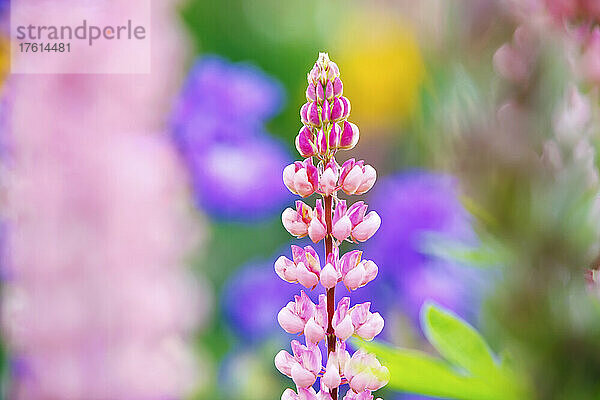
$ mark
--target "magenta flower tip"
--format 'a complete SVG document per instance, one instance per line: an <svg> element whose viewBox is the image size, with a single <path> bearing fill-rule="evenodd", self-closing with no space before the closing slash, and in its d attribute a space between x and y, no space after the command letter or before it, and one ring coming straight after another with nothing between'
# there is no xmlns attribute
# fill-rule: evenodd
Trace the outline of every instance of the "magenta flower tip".
<svg viewBox="0 0 600 400"><path fill-rule="evenodd" d="M318 155L322 160L327 160L339 150L348 150L354 147L358 140L358 129L355 124L348 125L346 120L350 114L350 102L343 94L343 85L337 64L330 60L327 53L320 53L316 62L307 76L308 85L306 91L307 103L301 107L300 115L302 124L311 134L304 133L302 137L298 136L296 140L296 146L300 154L304 157ZM316 136L316 142L311 139ZM312 149L314 145L316 154Z"/></svg>

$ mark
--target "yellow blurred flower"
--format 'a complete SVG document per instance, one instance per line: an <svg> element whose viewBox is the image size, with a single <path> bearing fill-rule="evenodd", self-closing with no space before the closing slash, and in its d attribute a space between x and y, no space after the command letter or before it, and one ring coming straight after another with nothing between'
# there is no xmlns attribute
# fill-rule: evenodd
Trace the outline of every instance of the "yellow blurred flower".
<svg viewBox="0 0 600 400"><path fill-rule="evenodd" d="M344 95L350 99L352 106L350 119L363 128L369 127L371 132L384 132L389 131L412 114L417 106L419 88L425 76L424 63L413 31L399 19L380 11L371 11L361 10L360 14L356 13L339 24L341 30L335 41L331 54L340 67L344 84ZM364 128L360 132L368 132Z"/></svg>
<svg viewBox="0 0 600 400"><path fill-rule="evenodd" d="M10 69L10 42L8 38L0 35L0 91L4 84L4 83L9 73Z"/></svg>

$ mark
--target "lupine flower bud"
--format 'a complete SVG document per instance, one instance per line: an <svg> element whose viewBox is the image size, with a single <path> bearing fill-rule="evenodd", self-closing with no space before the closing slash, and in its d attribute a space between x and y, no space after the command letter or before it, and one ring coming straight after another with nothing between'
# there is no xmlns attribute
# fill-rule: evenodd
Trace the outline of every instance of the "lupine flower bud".
<svg viewBox="0 0 600 400"><path fill-rule="evenodd" d="M321 119L319 107L317 103L316 102L312 102L308 104L307 113L307 119L309 124L313 126L317 127L321 125Z"/></svg>
<svg viewBox="0 0 600 400"><path fill-rule="evenodd" d="M351 308L349 312L353 323L355 334L359 336L365 340L370 341L381 332L384 326L384 321L379 313L371 313L369 310L371 302L367 302L365 303L356 305Z"/></svg>
<svg viewBox="0 0 600 400"><path fill-rule="evenodd" d="M333 125L329 134L329 140L328 144L330 149L339 149L340 145L341 135L341 129L338 124L333 124Z"/></svg>
<svg viewBox="0 0 600 400"><path fill-rule="evenodd" d="M341 340L344 341L348 339L354 333L354 329L349 311L350 299L349 297L343 297L338 303L338 305L332 319L332 326L333 326L335 335Z"/></svg>
<svg viewBox="0 0 600 400"><path fill-rule="evenodd" d="M328 150L327 139L326 133L325 133L323 129L322 129L318 131L316 140L317 150L319 154L326 154Z"/></svg>
<svg viewBox="0 0 600 400"><path fill-rule="evenodd" d="M307 88L306 93L306 95L307 101L312 102L316 101L316 85L315 87L314 83L310 83Z"/></svg>
<svg viewBox="0 0 600 400"><path fill-rule="evenodd" d="M331 160L327 165L321 176L319 184L319 191L326 196L330 196L336 189L338 178L338 167L334 160Z"/></svg>
<svg viewBox="0 0 600 400"><path fill-rule="evenodd" d="M300 130L296 138L295 144L297 149L301 156L306 158L311 157L317 154L317 147L316 147L314 135L311 131L307 126L303 126Z"/></svg>
<svg viewBox="0 0 600 400"><path fill-rule="evenodd" d="M291 283L297 282L296 266L293 261L289 260L286 256L280 256L276 261L274 265L276 273L284 280Z"/></svg>
<svg viewBox="0 0 600 400"><path fill-rule="evenodd" d="M368 165L365 166L363 160L356 162L355 159L348 159L342 166L342 170L340 176L340 185L342 189L346 194L351 195L357 194L358 195L363 194L372 188L376 180L376 171L372 166Z"/></svg>
<svg viewBox="0 0 600 400"><path fill-rule="evenodd" d="M333 89L334 95L335 97L339 97L342 96L343 92L343 84L339 77L336 77L333 83Z"/></svg>
<svg viewBox="0 0 600 400"><path fill-rule="evenodd" d="M320 281L323 287L327 289L333 288L336 285L340 278L340 274L330 262L322 269L320 276Z"/></svg>
<svg viewBox="0 0 600 400"><path fill-rule="evenodd" d="M349 383L351 389L358 393L368 390L374 391L384 386L388 382L390 377L389 370L385 367L381 365L374 355L366 353L362 349L355 352L347 363L344 370L344 374Z"/></svg>
<svg viewBox="0 0 600 400"><path fill-rule="evenodd" d="M294 296L295 301L290 301L278 314L277 319L281 327L287 332L293 334L303 332L307 321L313 317L315 310L315 305L302 290L300 296Z"/></svg>
<svg viewBox="0 0 600 400"><path fill-rule="evenodd" d="M364 201L358 201L351 206L346 213L351 220L353 227L359 224L363 220L368 207Z"/></svg>
<svg viewBox="0 0 600 400"><path fill-rule="evenodd" d="M363 221L354 227L351 235L353 240L360 242L364 242L374 235L379 228L381 224L381 218L375 211L371 211L364 217Z"/></svg>
<svg viewBox="0 0 600 400"><path fill-rule="evenodd" d="M283 172L283 179L286 186L292 193L297 194L303 197L307 197L314 193L318 189L319 185L318 171L316 167L313 165L312 158L308 158L303 162L297 161L294 163L287 166Z"/></svg>
<svg viewBox="0 0 600 400"><path fill-rule="evenodd" d="M364 273L359 268L362 251L358 250L352 250L343 255L338 264L338 268L342 277L344 284L348 290L354 290L360 287L360 284L363 278Z"/></svg>
<svg viewBox="0 0 600 400"><path fill-rule="evenodd" d="M314 288L317 284L319 280L319 274L314 271L310 270L308 266L302 262L297 264L297 278L299 283L308 288Z"/></svg>
<svg viewBox="0 0 600 400"><path fill-rule="evenodd" d="M336 361L333 357L329 357L327 361L326 370L322 378L322 382L324 386L330 390L336 388L340 386L341 382L340 372Z"/></svg>
<svg viewBox="0 0 600 400"><path fill-rule="evenodd" d="M323 207L321 199L317 199L315 209L308 227L308 234L312 241L316 243L323 239L327 234L325 218Z"/></svg>
<svg viewBox="0 0 600 400"><path fill-rule="evenodd" d="M323 86L321 83L317 83L316 88L316 98L318 103L321 104L323 103L325 96L325 94Z"/></svg>
<svg viewBox="0 0 600 400"><path fill-rule="evenodd" d="M275 358L275 364L277 369L283 374L293 379L295 384L300 388L309 388L316 380L317 374L320 372L322 359L321 353L318 347L315 345L302 346L296 339L291 344L293 356L284 350L280 351Z"/></svg>
<svg viewBox="0 0 600 400"><path fill-rule="evenodd" d="M336 345L336 350L329 356L336 361L339 370L342 375L345 367L345 366L350 359L351 358L349 353L346 349L346 344L342 341L338 341Z"/></svg>
<svg viewBox="0 0 600 400"><path fill-rule="evenodd" d="M296 210L288 207L282 214L282 223L287 231L294 236L299 237L305 237L308 233L309 223L311 222L312 216L312 211L310 207L301 201L296 201Z"/></svg>
<svg viewBox="0 0 600 400"><path fill-rule="evenodd" d="M307 346L302 345L297 341L293 340L291 343L294 356L298 363L292 367L291 372L292 378L298 387L302 387L306 388L312 385L316 380L316 376L321 372L322 357L320 349L315 345L308 344Z"/></svg>
<svg viewBox="0 0 600 400"><path fill-rule="evenodd" d="M327 263L322 272L321 277L321 283L325 288L329 288L334 287L341 278L341 275L338 268L339 262L339 251L337 247L333 247L332 252L328 255L326 263Z"/></svg>
<svg viewBox="0 0 600 400"><path fill-rule="evenodd" d="M304 125L308 125L309 124L308 119L308 108L311 103L309 102L307 102L301 107L300 112L301 121Z"/></svg>
<svg viewBox="0 0 600 400"><path fill-rule="evenodd" d="M317 376L307 368L300 364L295 364L292 368L292 379L297 386L306 388L312 385L317 380Z"/></svg>
<svg viewBox="0 0 600 400"><path fill-rule="evenodd" d="M331 108L330 117L332 121L337 122L346 117L345 113L345 109L344 102L340 99L338 98L334 98L332 102Z"/></svg>
<svg viewBox="0 0 600 400"><path fill-rule="evenodd" d="M291 369L296 361L293 356L286 351L282 349L275 357L274 361L277 369L283 374L289 376L291 375Z"/></svg>
<svg viewBox="0 0 600 400"><path fill-rule="evenodd" d="M336 63L330 60L328 63L328 80L332 81L336 79L334 78L339 78L340 74L339 69Z"/></svg>
<svg viewBox="0 0 600 400"><path fill-rule="evenodd" d="M330 121L331 113L331 108L328 101L325 101L322 107L322 121L323 123L327 123Z"/></svg>
<svg viewBox="0 0 600 400"><path fill-rule="evenodd" d="M316 323L314 319L310 319L305 326L303 330L307 343L317 343L325 338L325 330L321 326Z"/></svg>
<svg viewBox="0 0 600 400"><path fill-rule="evenodd" d="M350 237L355 241L365 241L371 237L379 228L381 223L381 219L375 211L371 211L369 214L365 215L368 207L364 202L360 201L353 204L350 208L346 210L346 202L342 200L337 204L333 214L332 221L333 227L332 234L337 240L341 241Z"/></svg>
<svg viewBox="0 0 600 400"><path fill-rule="evenodd" d="M323 294L319 296L319 303L315 308L312 317L307 322L304 329L304 333L307 343L317 343L325 338L328 323L327 312L327 304L326 295Z"/></svg>
<svg viewBox="0 0 600 400"><path fill-rule="evenodd" d="M326 85L325 92L325 98L329 101L333 100L334 94L334 87L332 81L329 80ZM335 78L338 79L339 81L339 78Z"/></svg>
<svg viewBox="0 0 600 400"><path fill-rule="evenodd" d="M344 125L342 129L341 137L340 142L340 148L342 149L349 150L355 147L359 139L359 131L358 127L354 124L344 120Z"/></svg>
<svg viewBox="0 0 600 400"><path fill-rule="evenodd" d="M300 237L304 237L308 232L308 226L304 220L303 222L301 215L297 212L291 208L287 208L282 214L282 222L284 226L293 236Z"/></svg>
<svg viewBox="0 0 600 400"><path fill-rule="evenodd" d="M320 52L316 64L318 66L320 73L319 77L323 81L327 80L328 76L328 71L330 67L331 63L331 62L327 53Z"/></svg>
<svg viewBox="0 0 600 400"><path fill-rule="evenodd" d="M341 118L341 119L345 119L349 117L351 109L351 104L349 100L345 97L341 96L340 99L342 103L343 107L343 112Z"/></svg>
<svg viewBox="0 0 600 400"><path fill-rule="evenodd" d="M332 230L332 234L337 240L342 241L349 237L351 233L352 229L352 225L350 220L348 216L344 214L334 225Z"/></svg>
<svg viewBox="0 0 600 400"><path fill-rule="evenodd" d="M293 245L291 247L292 251L293 261L284 256L280 256L276 261L274 266L277 274L284 280L291 283L298 282L304 286L312 289L318 284L320 272L321 271L319 258L314 249L310 245L303 248Z"/></svg>
<svg viewBox="0 0 600 400"><path fill-rule="evenodd" d="M308 72L307 79L309 84L311 83L316 84L316 83L319 79L320 71L319 67L316 62L313 67L309 73Z"/></svg>
<svg viewBox="0 0 600 400"><path fill-rule="evenodd" d="M338 265L338 269L341 275L343 281L348 290L355 290L360 287L364 286L375 278L378 272L378 267L373 261L367 260L361 260L362 252L358 250L353 250L343 255L339 261Z"/></svg>
<svg viewBox="0 0 600 400"><path fill-rule="evenodd" d="M297 269L296 275L299 283L308 288L314 288L317 284L319 280L320 266L319 258L315 250L310 245L303 248L293 245L291 247L293 260L296 265Z"/></svg>
<svg viewBox="0 0 600 400"><path fill-rule="evenodd" d="M333 226L332 229L332 234L337 240L342 241L346 239L350 235L352 228L352 224L349 217L346 215L347 209L346 201L341 199L336 206L333 214L332 221Z"/></svg>

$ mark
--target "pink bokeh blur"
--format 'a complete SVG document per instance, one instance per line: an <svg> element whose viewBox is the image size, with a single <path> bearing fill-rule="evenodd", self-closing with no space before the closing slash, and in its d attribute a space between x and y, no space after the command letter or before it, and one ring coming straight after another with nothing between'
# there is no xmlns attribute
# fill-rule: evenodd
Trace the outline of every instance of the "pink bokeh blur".
<svg viewBox="0 0 600 400"><path fill-rule="evenodd" d="M12 75L7 85L11 110L11 130L5 163L6 216L8 250L3 305L3 328L15 366L10 396L17 399L151 399L181 397L194 389L202 372L190 343L190 335L206 317L210 299L204 283L186 270L185 257L203 235L197 219L191 218L186 178L166 133L163 133L172 98L182 78L187 45L176 19L173 1L152 0L152 73L144 75ZM135 2L114 2L112 6L115 15ZM54 2L54 7L68 12L70 1Z"/></svg>

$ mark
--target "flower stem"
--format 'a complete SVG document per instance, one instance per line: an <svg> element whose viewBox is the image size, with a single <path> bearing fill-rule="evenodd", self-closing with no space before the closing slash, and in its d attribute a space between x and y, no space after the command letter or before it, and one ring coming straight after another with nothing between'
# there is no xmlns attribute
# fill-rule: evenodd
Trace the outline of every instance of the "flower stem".
<svg viewBox="0 0 600 400"><path fill-rule="evenodd" d="M329 354L335 351L336 343L336 339L332 325L332 320L335 309L335 285L333 288L327 289L327 308L328 322L327 335L328 357L329 359ZM327 232L324 242L325 240L326 261L333 251L332 226L332 196L325 196L324 199L325 217ZM337 388L330 391L330 393L333 400L338 400Z"/></svg>

